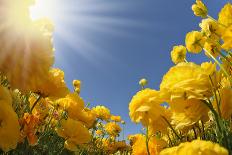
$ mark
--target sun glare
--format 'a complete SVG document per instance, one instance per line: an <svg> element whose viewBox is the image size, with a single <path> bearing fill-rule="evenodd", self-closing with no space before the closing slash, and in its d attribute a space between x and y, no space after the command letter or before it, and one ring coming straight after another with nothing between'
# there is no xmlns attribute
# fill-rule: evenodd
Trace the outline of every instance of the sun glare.
<svg viewBox="0 0 232 155"><path fill-rule="evenodd" d="M52 20L54 20L56 14L54 10L55 10L55 6L56 6L58 5L54 2L59 0L36 0L35 4L30 7L30 13L31 17L33 20L41 18L48 18Z"/></svg>

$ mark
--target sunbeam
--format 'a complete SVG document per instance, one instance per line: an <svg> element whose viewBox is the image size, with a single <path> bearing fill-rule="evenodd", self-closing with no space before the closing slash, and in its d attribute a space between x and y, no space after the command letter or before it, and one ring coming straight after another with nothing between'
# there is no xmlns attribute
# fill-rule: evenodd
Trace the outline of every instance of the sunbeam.
<svg viewBox="0 0 232 155"><path fill-rule="evenodd" d="M117 62L117 58L109 51L104 50L104 45L98 44L100 38L104 39L105 38L119 37L120 38L135 38L137 34L130 33L127 29L146 27L146 22L136 21L122 16L123 12L127 11L128 7L132 7L126 4L128 3L112 2L105 2L101 1L95 2L87 0L82 0L78 1L72 0L67 1L55 0L51 0L48 2L45 0L38 0L35 5L31 7L31 17L35 19L43 17L48 17L54 22L55 26L55 40L62 40L62 44L70 47L77 55L82 57L91 63L99 65L104 61ZM56 54L59 65L67 61L62 56L62 51L56 49L59 54Z"/></svg>

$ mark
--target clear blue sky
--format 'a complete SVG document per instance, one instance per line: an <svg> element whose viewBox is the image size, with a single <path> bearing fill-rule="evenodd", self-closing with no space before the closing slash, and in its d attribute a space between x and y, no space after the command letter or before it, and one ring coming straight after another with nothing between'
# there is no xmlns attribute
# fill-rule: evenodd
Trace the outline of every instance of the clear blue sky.
<svg viewBox="0 0 232 155"><path fill-rule="evenodd" d="M128 113L128 104L133 96L139 89L138 81L144 77L148 79L150 88L158 89L163 75L173 65L170 59L170 52L173 45L184 44L185 34L192 30L197 30L200 18L194 16L191 9L191 5L195 2L192 0L94 0L65 0L59 7L58 11L61 11L54 21L56 25L54 42L56 50L56 57L55 66L64 70L65 74L65 80L70 88L73 79L79 79L83 82L82 86L81 95L86 102L90 102L92 107L99 104L105 105L110 108L112 114L120 115L127 122L125 135L140 132L141 127L131 123ZM224 4L229 1L223 0L204 0L208 7L210 15L217 18L217 13ZM188 60L193 60L197 62L203 61L199 56L188 55Z"/></svg>

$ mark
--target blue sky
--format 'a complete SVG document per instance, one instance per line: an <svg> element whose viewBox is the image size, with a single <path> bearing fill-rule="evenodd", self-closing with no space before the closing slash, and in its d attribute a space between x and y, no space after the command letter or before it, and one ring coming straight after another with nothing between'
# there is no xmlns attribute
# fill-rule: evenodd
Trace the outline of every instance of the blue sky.
<svg viewBox="0 0 232 155"><path fill-rule="evenodd" d="M144 77L148 79L149 83L148 87L158 89L163 76L173 64L170 59L170 52L173 45L184 44L185 34L192 30L199 30L198 25L201 19L194 16L191 9L191 5L195 2L191 0L111 0L65 0L65 2L57 1L58 16L54 19L55 25L54 42L56 50L56 57L55 66L64 70L66 82L71 89L72 79L79 79L83 82L82 85L81 95L86 102L90 102L91 106L102 104L110 108L112 114L119 115L126 121L125 134L131 134L140 132L141 127L131 123L128 113L128 105L132 97L140 88L138 84L139 80ZM210 15L217 18L217 13L224 4L229 1L223 0L214 0L208 1L204 0L208 7ZM193 55L189 54L188 59L199 63L203 60L205 56Z"/></svg>

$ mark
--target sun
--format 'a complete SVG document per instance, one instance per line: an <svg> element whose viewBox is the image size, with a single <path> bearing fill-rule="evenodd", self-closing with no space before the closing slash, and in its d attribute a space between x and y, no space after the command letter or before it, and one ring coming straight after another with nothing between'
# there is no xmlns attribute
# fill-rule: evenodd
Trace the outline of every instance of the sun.
<svg viewBox="0 0 232 155"><path fill-rule="evenodd" d="M60 0L36 0L34 4L30 8L30 14L32 19L35 20L41 18L49 18L50 20L54 20L57 15L55 12L55 9L57 5L57 2Z"/></svg>

